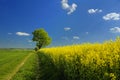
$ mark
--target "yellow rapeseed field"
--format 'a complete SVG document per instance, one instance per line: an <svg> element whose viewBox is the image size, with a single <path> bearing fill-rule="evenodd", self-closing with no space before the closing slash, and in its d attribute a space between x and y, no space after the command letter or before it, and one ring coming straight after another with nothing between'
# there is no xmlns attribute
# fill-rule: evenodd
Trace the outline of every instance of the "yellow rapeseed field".
<svg viewBox="0 0 120 80"><path fill-rule="evenodd" d="M39 50L38 54L40 59L41 73L41 79L46 78L43 76L48 75L46 76L47 80L48 78L52 80L119 80L120 78L120 38L118 38L114 41L107 41L103 43L93 43L95 44L87 43L81 44L68 46L58 47L48 48L44 48L40 50Z"/></svg>

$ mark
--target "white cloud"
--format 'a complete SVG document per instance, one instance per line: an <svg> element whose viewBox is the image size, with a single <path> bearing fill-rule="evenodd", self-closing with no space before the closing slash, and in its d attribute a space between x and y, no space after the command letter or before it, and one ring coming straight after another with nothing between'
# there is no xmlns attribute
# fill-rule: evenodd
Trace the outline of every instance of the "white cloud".
<svg viewBox="0 0 120 80"><path fill-rule="evenodd" d="M69 27L65 27L64 30L67 31L71 30L71 28Z"/></svg>
<svg viewBox="0 0 120 80"><path fill-rule="evenodd" d="M120 13L116 13L114 12L112 13L108 13L107 15L103 16L103 19L106 20L120 20Z"/></svg>
<svg viewBox="0 0 120 80"><path fill-rule="evenodd" d="M103 11L100 9L89 9L88 12L90 14L99 13Z"/></svg>
<svg viewBox="0 0 120 80"><path fill-rule="evenodd" d="M120 27L112 27L114 28L110 28L110 32L115 33L120 33Z"/></svg>
<svg viewBox="0 0 120 80"><path fill-rule="evenodd" d="M71 14L72 13L76 10L77 6L78 5L74 3L71 5L68 4L68 0L63 0L61 1L62 7L62 8L68 11L67 15L68 14Z"/></svg>
<svg viewBox="0 0 120 80"><path fill-rule="evenodd" d="M12 35L12 33L8 33L8 35Z"/></svg>
<svg viewBox="0 0 120 80"><path fill-rule="evenodd" d="M16 32L16 35L21 36L30 36L30 34L25 32Z"/></svg>
<svg viewBox="0 0 120 80"><path fill-rule="evenodd" d="M73 36L73 39L80 39L79 36Z"/></svg>

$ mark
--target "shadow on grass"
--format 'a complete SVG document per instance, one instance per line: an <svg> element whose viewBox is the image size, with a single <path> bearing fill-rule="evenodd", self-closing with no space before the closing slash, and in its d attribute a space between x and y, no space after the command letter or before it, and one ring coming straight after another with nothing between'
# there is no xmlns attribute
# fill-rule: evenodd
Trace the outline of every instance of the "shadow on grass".
<svg viewBox="0 0 120 80"><path fill-rule="evenodd" d="M61 67L59 64L60 67L58 67L54 64L53 60L50 56L45 54L41 52L36 53L38 54L39 64L39 69L38 73L39 75L37 79L38 80L66 80L64 72L64 67L61 63Z"/></svg>

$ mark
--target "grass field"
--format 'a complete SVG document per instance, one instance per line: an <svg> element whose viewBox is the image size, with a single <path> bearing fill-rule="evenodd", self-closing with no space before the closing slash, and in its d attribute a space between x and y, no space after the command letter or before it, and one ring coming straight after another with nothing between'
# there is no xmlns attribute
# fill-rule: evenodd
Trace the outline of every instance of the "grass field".
<svg viewBox="0 0 120 80"><path fill-rule="evenodd" d="M31 52L32 51L22 50L17 49L19 50L11 49L13 50L9 49L1 49L0 52L0 80L7 80L11 79L14 75L18 68L20 68L19 65L22 64L23 61Z"/></svg>
<svg viewBox="0 0 120 80"><path fill-rule="evenodd" d="M15 75L11 80L36 80L37 74L37 55L35 53L31 53L31 57L30 55L29 58L27 60L24 64Z"/></svg>

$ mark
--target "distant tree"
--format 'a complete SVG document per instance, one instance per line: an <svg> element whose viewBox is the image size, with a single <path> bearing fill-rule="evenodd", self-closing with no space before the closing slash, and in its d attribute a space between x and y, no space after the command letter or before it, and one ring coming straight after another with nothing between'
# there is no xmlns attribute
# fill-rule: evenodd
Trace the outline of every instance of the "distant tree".
<svg viewBox="0 0 120 80"><path fill-rule="evenodd" d="M33 33L32 31L33 36L32 40L36 42L36 46L35 50L37 51L38 49L42 49L41 48L46 46L50 44L51 43L51 39L46 31L42 28L38 29L36 29Z"/></svg>

